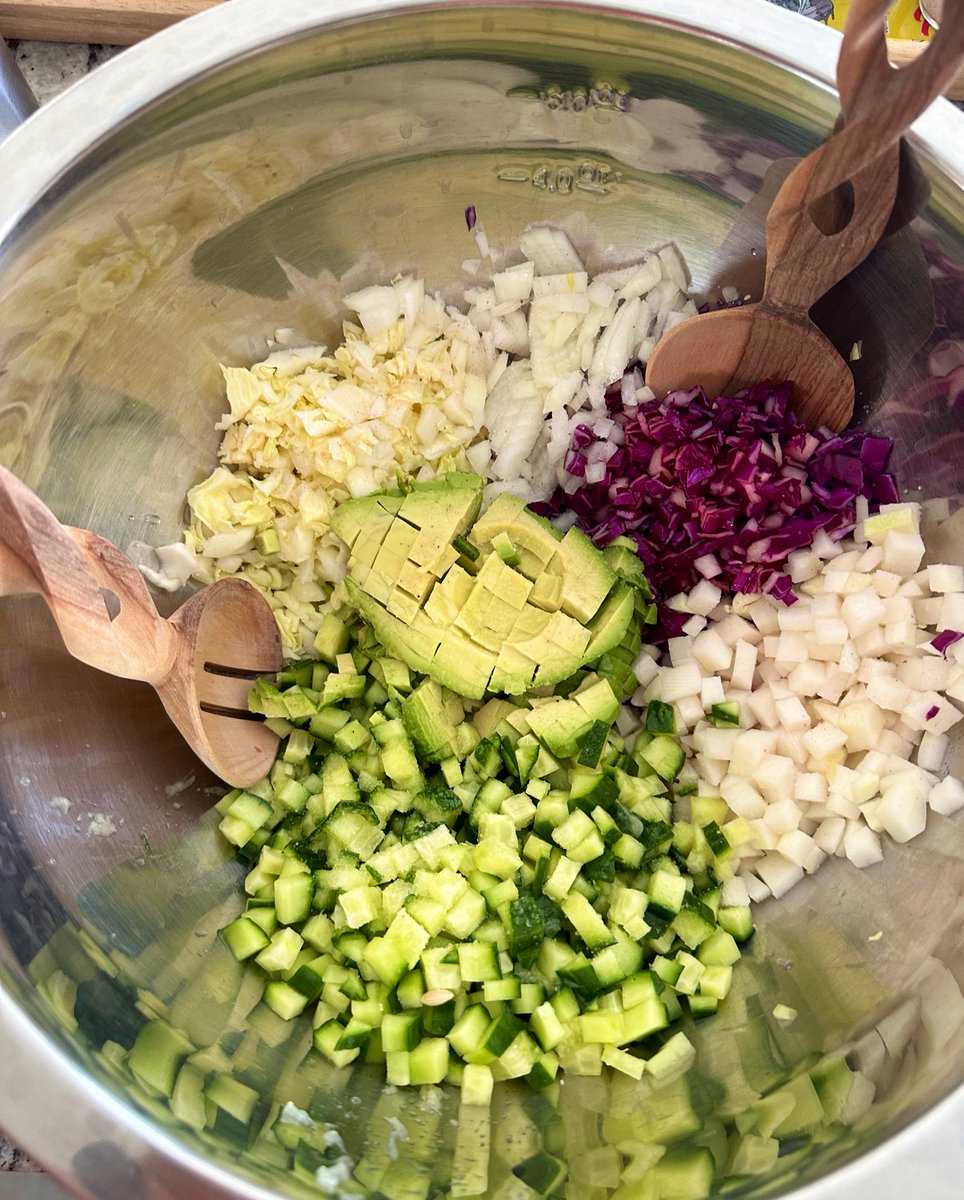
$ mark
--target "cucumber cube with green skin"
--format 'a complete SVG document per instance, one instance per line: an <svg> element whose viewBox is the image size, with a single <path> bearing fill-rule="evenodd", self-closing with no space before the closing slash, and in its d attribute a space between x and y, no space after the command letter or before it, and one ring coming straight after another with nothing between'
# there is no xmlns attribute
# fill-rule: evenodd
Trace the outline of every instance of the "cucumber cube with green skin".
<svg viewBox="0 0 964 1200"><path fill-rule="evenodd" d="M567 1036L567 1027L560 1018L552 1004L547 1001L538 1007L530 1018L530 1024L543 1049L547 1051L552 1050L562 1042Z"/></svg>
<svg viewBox="0 0 964 1200"><path fill-rule="evenodd" d="M562 912L590 951L595 952L613 944L616 940L603 919L595 910L586 898L578 893L572 892L561 901Z"/></svg>
<svg viewBox="0 0 964 1200"><path fill-rule="evenodd" d="M410 1051L418 1045L421 1033L421 1010L409 1010L396 1014L386 1013L380 1026L382 1046L386 1053L401 1051Z"/></svg>
<svg viewBox="0 0 964 1200"><path fill-rule="evenodd" d="M556 1192L566 1175L566 1169L562 1162L543 1151L539 1152L513 1168L513 1174L540 1196L548 1196Z"/></svg>
<svg viewBox="0 0 964 1200"><path fill-rule="evenodd" d="M425 1033L431 1036L445 1038L455 1024L456 1005L454 997L440 1004L425 1005L422 1009L422 1022Z"/></svg>
<svg viewBox="0 0 964 1200"><path fill-rule="evenodd" d="M182 1031L173 1027L163 1020L153 1020L142 1026L128 1054L127 1065L138 1080L152 1091L168 1097L172 1094L178 1074L184 1059L195 1052L196 1048Z"/></svg>
<svg viewBox="0 0 964 1200"><path fill-rule="evenodd" d="M480 1063L490 1062L496 1056L485 1049L484 1042L491 1023L489 1015L482 1005L470 1005L448 1033L447 1039L453 1050L467 1062Z"/></svg>
<svg viewBox="0 0 964 1200"><path fill-rule="evenodd" d="M344 1035L344 1027L336 1020L332 1019L315 1029L313 1037L314 1048L322 1054L336 1067L346 1066L357 1058L361 1052L358 1047L338 1049L338 1044Z"/></svg>
<svg viewBox="0 0 964 1200"><path fill-rule="evenodd" d="M491 1068L484 1064L466 1063L461 1082L461 1100L463 1106L477 1106L485 1109L491 1104L494 1082Z"/></svg>
<svg viewBox="0 0 964 1200"><path fill-rule="evenodd" d="M718 913L718 919L721 928L732 936L734 940L740 943L746 942L753 936L754 929L750 907L746 906L721 906Z"/></svg>
<svg viewBox="0 0 964 1200"><path fill-rule="evenodd" d="M220 936L237 960L242 961L259 953L269 945L269 937L261 926L246 916L242 916L220 930Z"/></svg>
<svg viewBox="0 0 964 1200"><path fill-rule="evenodd" d="M674 779L679 773L685 761L685 753L680 743L673 738L659 733L640 752L642 757L662 779L668 782Z"/></svg>
<svg viewBox="0 0 964 1200"><path fill-rule="evenodd" d="M659 999L647 999L623 1011L622 1017L623 1022L622 1041L628 1043L639 1041L669 1026L669 1018L665 1004Z"/></svg>
<svg viewBox="0 0 964 1200"><path fill-rule="evenodd" d="M459 973L464 982L482 982L502 979L502 975L497 948L492 943L478 942L464 942L457 946Z"/></svg>
<svg viewBox="0 0 964 1200"><path fill-rule="evenodd" d="M700 962L707 966L721 965L730 966L737 962L741 954L739 946L734 938L722 928L718 928L711 935L701 942L696 954Z"/></svg>
<svg viewBox="0 0 964 1200"><path fill-rule="evenodd" d="M309 997L288 983L281 981L270 981L265 984L263 999L266 1005L285 1020L291 1020L302 1013L309 1002Z"/></svg>

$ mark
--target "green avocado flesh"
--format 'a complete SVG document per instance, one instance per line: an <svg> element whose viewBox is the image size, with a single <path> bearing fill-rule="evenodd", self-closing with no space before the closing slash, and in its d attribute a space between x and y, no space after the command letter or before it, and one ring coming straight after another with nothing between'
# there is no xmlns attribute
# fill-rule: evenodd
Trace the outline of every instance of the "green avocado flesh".
<svg viewBox="0 0 964 1200"><path fill-rule="evenodd" d="M518 498L502 493L480 519L483 483L479 476L452 472L432 482L414 485L408 493L392 492L346 501L334 513L333 528L351 549L346 584L350 601L391 654L460 695L478 699L488 692L515 694L559 682L620 645L634 620L636 590L580 530L572 528L563 536L552 524L530 512Z"/></svg>

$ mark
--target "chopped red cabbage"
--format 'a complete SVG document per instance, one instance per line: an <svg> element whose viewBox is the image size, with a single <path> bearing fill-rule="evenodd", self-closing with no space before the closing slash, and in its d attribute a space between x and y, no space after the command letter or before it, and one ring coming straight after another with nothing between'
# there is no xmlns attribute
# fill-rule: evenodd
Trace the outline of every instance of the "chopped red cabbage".
<svg viewBox="0 0 964 1200"><path fill-rule="evenodd" d="M466 226L468 231L471 232L476 225L477 217L476 209L474 205L469 205L465 210L464 214Z"/></svg>
<svg viewBox="0 0 964 1200"><path fill-rule="evenodd" d="M856 524L856 498L862 495L872 507L900 500L896 485L886 470L891 441L855 429L836 435L826 428L809 431L788 407L793 385L765 382L730 397L708 398L701 389L674 392L665 399L622 408L618 383L606 395L607 408L622 431L622 441L606 463L606 475L600 483L583 483L569 495L560 487L548 502L532 507L551 518L572 510L580 528L601 546L620 535L632 537L658 596L665 600L696 585L703 578L695 561L713 554L721 569L713 582L734 592L765 592L790 605L795 599L789 578L779 569L791 552L809 547L820 528L836 541L850 533ZM570 474L583 477L593 438L582 424L576 430L566 467ZM661 608L662 633L672 637L688 617Z"/></svg>
<svg viewBox="0 0 964 1200"><path fill-rule="evenodd" d="M964 638L964 633L951 629L947 629L937 634L931 641L931 646L946 658L946 651L954 644Z"/></svg>
<svg viewBox="0 0 964 1200"><path fill-rule="evenodd" d="M937 705L932 705L927 711L925 718L927 720L931 720L939 714L941 708Z"/></svg>

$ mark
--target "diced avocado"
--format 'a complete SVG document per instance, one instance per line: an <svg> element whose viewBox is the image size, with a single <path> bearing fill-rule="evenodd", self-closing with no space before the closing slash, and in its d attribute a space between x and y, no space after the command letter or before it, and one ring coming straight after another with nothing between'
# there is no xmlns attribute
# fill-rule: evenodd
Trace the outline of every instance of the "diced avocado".
<svg viewBox="0 0 964 1200"><path fill-rule="evenodd" d="M589 622L597 612L616 581L616 574L606 561L605 557L581 531L574 526L567 531L559 546L564 565L565 585L561 605L564 611L583 623Z"/></svg>
<svg viewBox="0 0 964 1200"><path fill-rule="evenodd" d="M374 495L361 501L354 501L338 506L332 518L332 527L363 564L370 566L404 499L399 495Z"/></svg>
<svg viewBox="0 0 964 1200"><path fill-rule="evenodd" d="M457 754L457 727L446 710L442 687L430 678L424 681L402 702L401 709L403 721L418 750L430 761L437 762Z"/></svg>
<svg viewBox="0 0 964 1200"><path fill-rule="evenodd" d="M627 583L619 582L613 588L588 625L591 636L586 652L586 661L593 662L619 644L633 623L635 607L633 590Z"/></svg>
<svg viewBox="0 0 964 1200"><path fill-rule="evenodd" d="M646 600L652 599L652 592L637 553L635 544L628 538L621 536L615 539L604 548L603 553L607 562L622 580L639 589Z"/></svg>
<svg viewBox="0 0 964 1200"><path fill-rule="evenodd" d="M552 698L532 710L529 715L529 721L532 731L553 755L560 757L570 757L578 752L580 739L591 729L593 721L573 699Z"/></svg>
<svg viewBox="0 0 964 1200"><path fill-rule="evenodd" d="M347 501L333 527L354 540L348 568L347 595L391 655L460 695L480 699L488 692L524 693L534 686L549 686L574 676L579 669L619 644L633 620L636 591L620 580L603 555L581 532L572 528L563 538L550 523L530 512L519 499L503 493L470 529L481 503L482 482L479 476L452 474L414 487L403 496L384 494ZM479 553L456 564L453 557L464 542ZM383 540L374 549L365 519Z"/></svg>

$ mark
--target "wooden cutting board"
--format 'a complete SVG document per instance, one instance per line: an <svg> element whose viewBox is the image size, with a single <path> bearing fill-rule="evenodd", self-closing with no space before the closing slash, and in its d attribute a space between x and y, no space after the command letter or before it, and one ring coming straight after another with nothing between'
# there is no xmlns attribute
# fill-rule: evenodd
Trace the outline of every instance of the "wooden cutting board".
<svg viewBox="0 0 964 1200"><path fill-rule="evenodd" d="M213 7L223 0L16 0L8 3L0 0L0 36L10 38L121 45L132 44L177 21Z"/></svg>
<svg viewBox="0 0 964 1200"><path fill-rule="evenodd" d="M0 0L0 36L8 38L129 45L179 20L213 7L225 0L15 0L11 2ZM895 63L905 64L922 51L924 43L892 42L892 58ZM952 99L964 100L964 71L947 92ZM931 5L938 11L939 0L931 0Z"/></svg>

